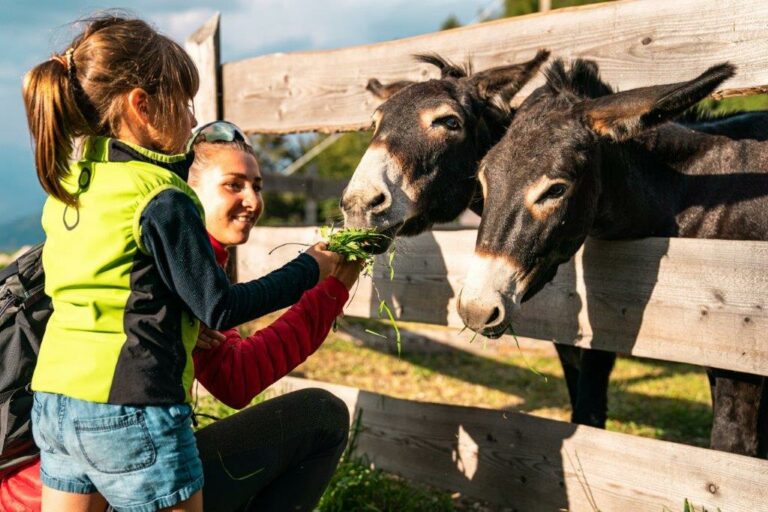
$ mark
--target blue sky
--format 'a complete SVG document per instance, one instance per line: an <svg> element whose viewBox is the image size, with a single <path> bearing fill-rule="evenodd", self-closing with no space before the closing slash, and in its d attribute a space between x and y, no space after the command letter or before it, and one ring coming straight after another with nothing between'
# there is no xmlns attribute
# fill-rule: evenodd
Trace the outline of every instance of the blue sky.
<svg viewBox="0 0 768 512"><path fill-rule="evenodd" d="M333 48L384 41L435 31L451 13L464 24L471 23L481 11L491 10L501 2L491 0L234 0L227 1L177 0L158 1L134 0L128 5L94 1L33 0L25 1L0 0L0 49L0 112L4 120L0 125L0 181L0 220L7 221L39 210L44 199L34 173L29 140L20 92L21 78L26 71L56 51L63 51L74 34L70 22L103 8L128 8L132 13L153 23L159 30L180 42L218 10L222 13L222 58L224 62L270 53Z"/></svg>

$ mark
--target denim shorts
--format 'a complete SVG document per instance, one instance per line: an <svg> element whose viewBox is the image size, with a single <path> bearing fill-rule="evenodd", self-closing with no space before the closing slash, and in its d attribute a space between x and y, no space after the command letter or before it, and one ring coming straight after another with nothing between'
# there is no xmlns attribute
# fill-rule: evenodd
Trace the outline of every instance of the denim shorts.
<svg viewBox="0 0 768 512"><path fill-rule="evenodd" d="M98 492L118 511L148 512L172 506L189 498L203 486L203 471L191 423L191 407L187 404L137 407L88 402L56 394L35 392L32 416L34 439L41 452L41 480L44 485L60 491L83 494Z"/></svg>

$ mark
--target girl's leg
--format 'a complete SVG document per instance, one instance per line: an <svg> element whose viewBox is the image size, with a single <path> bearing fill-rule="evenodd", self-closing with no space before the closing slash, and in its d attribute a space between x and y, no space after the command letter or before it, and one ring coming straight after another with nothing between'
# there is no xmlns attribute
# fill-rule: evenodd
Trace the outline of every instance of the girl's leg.
<svg viewBox="0 0 768 512"><path fill-rule="evenodd" d="M188 499L172 507L162 509L163 512L203 512L203 497L202 491L198 491Z"/></svg>
<svg viewBox="0 0 768 512"><path fill-rule="evenodd" d="M75 512L104 512L107 506L106 500L98 493L80 494L65 492L50 488L44 485L42 488L42 493L41 512L58 512L62 511Z"/></svg>
<svg viewBox="0 0 768 512"><path fill-rule="evenodd" d="M318 389L307 389L281 396L251 407L198 431L197 442L204 469L204 502L206 511L231 511L244 508L262 511L311 511L317 503L333 473L346 444L349 426L349 415L345 403L326 391Z"/></svg>

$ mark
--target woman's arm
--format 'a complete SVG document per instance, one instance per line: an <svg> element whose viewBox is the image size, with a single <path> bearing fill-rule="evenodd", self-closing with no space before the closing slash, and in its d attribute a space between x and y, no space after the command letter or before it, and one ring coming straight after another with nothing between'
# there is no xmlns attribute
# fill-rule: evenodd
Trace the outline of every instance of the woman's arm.
<svg viewBox="0 0 768 512"><path fill-rule="evenodd" d="M348 298L347 288L335 277L329 277L300 297L300 301L269 326L244 339L233 329L224 333L227 338L214 349L196 349L193 353L196 377L212 395L234 409L245 407L256 395L300 364L321 345Z"/></svg>
<svg viewBox="0 0 768 512"><path fill-rule="evenodd" d="M158 194L143 211L140 222L142 243L153 258L162 279L167 286L184 301L192 313L206 325L217 330L233 327L295 303L304 291L318 283L319 267L314 258L306 254L302 254L281 268L263 277L246 283L230 284L224 272L217 264L202 219L190 198L180 191L171 189Z"/></svg>

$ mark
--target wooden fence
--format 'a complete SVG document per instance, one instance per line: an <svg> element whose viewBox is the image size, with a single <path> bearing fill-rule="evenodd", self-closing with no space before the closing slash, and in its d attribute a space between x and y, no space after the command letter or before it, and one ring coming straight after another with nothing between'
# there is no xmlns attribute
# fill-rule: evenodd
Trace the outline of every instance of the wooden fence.
<svg viewBox="0 0 768 512"><path fill-rule="evenodd" d="M458 61L471 55L476 69L525 60L544 47L565 58L584 57L598 60L604 79L621 89L690 79L712 64L730 60L739 66L739 73L719 95L761 91L768 82L768 3L763 1L629 0L517 18L384 43L329 51L271 55L210 67L202 78L205 93L195 99L198 112L207 104L213 119L222 115L253 132L284 133L309 130L332 131L366 128L376 102L363 91L369 77L384 80L429 78L433 70L410 61L409 54L435 51ZM402 400L332 384L285 378L273 388L277 393L312 385L329 389L342 398L362 424L357 450L383 469L521 511L584 510L678 511L686 499L709 510L760 511L768 501L768 461L578 426L518 413ZM523 307L515 321L516 331L529 338L768 375L768 272L768 243L709 240L648 239L629 242L588 242L571 263L562 265L555 280ZM376 286L400 319L459 326L455 303L474 244L473 230L437 231L399 242L393 281L380 263L372 280L363 279L347 314L364 317L376 316ZM241 281L261 275L295 256L295 248L284 248L267 257L268 251L283 242L313 241L318 237L314 228L258 228L237 259ZM190 51L201 62L216 62L217 18L188 40Z"/></svg>

